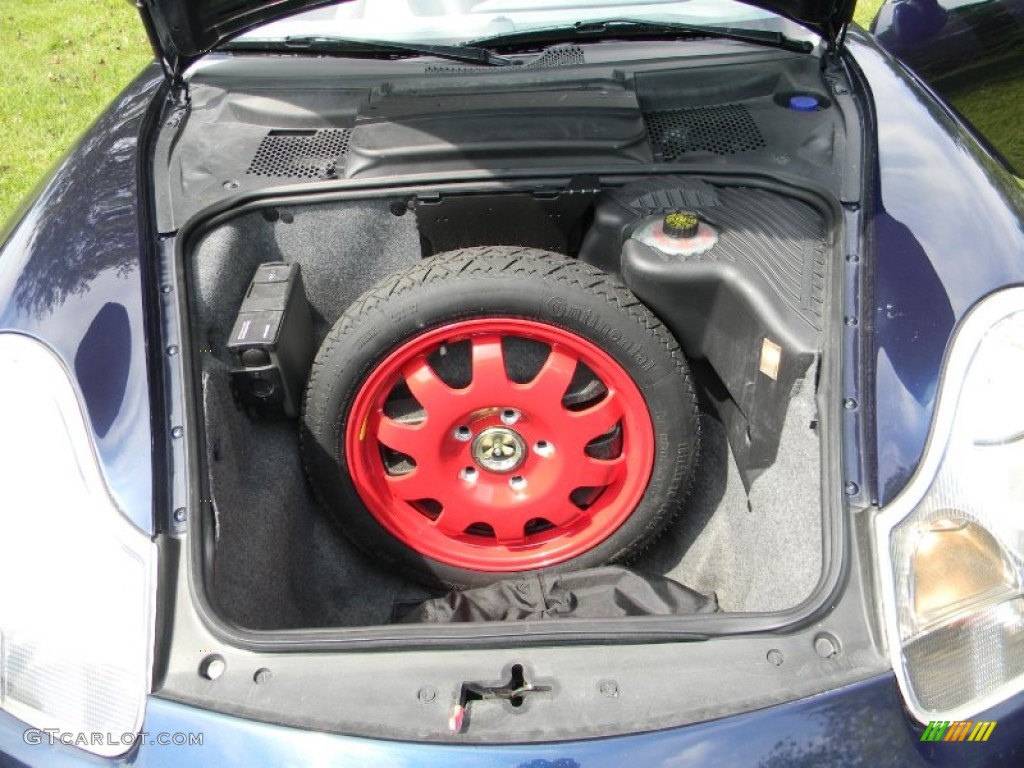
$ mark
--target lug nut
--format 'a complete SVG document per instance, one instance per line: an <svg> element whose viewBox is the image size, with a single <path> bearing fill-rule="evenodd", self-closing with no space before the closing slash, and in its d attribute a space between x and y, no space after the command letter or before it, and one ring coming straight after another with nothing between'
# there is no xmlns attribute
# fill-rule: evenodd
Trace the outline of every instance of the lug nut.
<svg viewBox="0 0 1024 768"><path fill-rule="evenodd" d="M520 491L526 489L527 482L525 478L517 475L512 477L509 481L509 485L513 491Z"/></svg>
<svg viewBox="0 0 1024 768"><path fill-rule="evenodd" d="M467 482L475 482L478 473L476 469L472 467L466 467L461 470L459 474L459 478Z"/></svg>
<svg viewBox="0 0 1024 768"><path fill-rule="evenodd" d="M506 425L511 425L517 422L520 417L520 413L514 409L504 409L500 416L501 421Z"/></svg>
<svg viewBox="0 0 1024 768"><path fill-rule="evenodd" d="M554 452L554 448L548 441L541 440L536 443L534 447L534 452L541 457L548 457Z"/></svg>
<svg viewBox="0 0 1024 768"><path fill-rule="evenodd" d="M467 426L463 425L454 430L454 438L459 441L464 442L469 441L472 436L472 430Z"/></svg>

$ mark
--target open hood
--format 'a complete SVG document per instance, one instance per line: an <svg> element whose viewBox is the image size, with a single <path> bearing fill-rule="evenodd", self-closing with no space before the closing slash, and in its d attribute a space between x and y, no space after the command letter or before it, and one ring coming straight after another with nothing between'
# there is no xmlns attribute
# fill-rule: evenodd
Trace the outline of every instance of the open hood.
<svg viewBox="0 0 1024 768"><path fill-rule="evenodd" d="M139 6L154 48L169 74L180 74L189 63L228 39L258 25L315 7L333 4L337 0L140 0ZM744 0L747 4L763 8L798 22L820 35L831 43L835 43L852 16L855 0Z"/></svg>

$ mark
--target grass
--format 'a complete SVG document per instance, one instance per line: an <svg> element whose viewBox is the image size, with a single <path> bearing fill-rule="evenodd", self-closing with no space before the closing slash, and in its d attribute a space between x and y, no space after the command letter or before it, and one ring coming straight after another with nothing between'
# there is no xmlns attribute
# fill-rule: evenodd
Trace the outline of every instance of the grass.
<svg viewBox="0 0 1024 768"><path fill-rule="evenodd" d="M137 9L124 0L8 0L0 3L0 49L3 53L0 86L0 225L13 211L21 199L122 88L153 58Z"/></svg>
<svg viewBox="0 0 1024 768"><path fill-rule="evenodd" d="M44 172L58 159L107 104L153 57L133 3L118 0L8 0L0 3L0 51L4 51L3 76L0 80L0 225ZM995 141L1011 160L1024 168L1024 135L1016 124L1021 96L1020 81L990 82L981 87L952 97L953 103ZM883 0L859 0L854 20L866 28Z"/></svg>
<svg viewBox="0 0 1024 768"><path fill-rule="evenodd" d="M988 76L985 80L973 83L970 88L947 92L943 96L972 123L974 127L988 139L1019 175L1024 173L1024 133L1021 129L1022 105L1024 98L1024 65L1018 64Z"/></svg>
<svg viewBox="0 0 1024 768"><path fill-rule="evenodd" d="M883 0L858 0L854 13L854 22L867 29L881 4Z"/></svg>

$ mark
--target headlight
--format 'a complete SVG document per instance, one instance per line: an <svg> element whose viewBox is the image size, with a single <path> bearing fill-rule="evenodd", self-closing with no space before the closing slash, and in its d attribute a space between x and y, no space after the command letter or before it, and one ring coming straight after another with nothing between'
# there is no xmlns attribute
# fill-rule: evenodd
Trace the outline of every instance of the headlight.
<svg viewBox="0 0 1024 768"><path fill-rule="evenodd" d="M0 333L0 707L35 728L77 735L70 742L103 756L119 755L131 747L131 735L140 729L149 688L153 641L156 553L154 544L121 514L107 492L74 387L63 365L46 346L25 336Z"/></svg>
<svg viewBox="0 0 1024 768"><path fill-rule="evenodd" d="M946 365L929 443L920 467L905 491L878 516L875 533L882 583L887 635L895 670L911 712L920 720L965 720L1024 689L1024 594L1021 589L1024 558L1024 288L1012 288L993 295L973 309L959 328Z"/></svg>

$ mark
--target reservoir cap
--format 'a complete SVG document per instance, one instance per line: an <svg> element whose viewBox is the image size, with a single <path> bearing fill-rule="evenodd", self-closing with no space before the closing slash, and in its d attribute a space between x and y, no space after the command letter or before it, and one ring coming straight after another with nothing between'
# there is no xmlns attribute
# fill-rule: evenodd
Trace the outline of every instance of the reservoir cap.
<svg viewBox="0 0 1024 768"><path fill-rule="evenodd" d="M668 214L664 217L663 224L663 230L665 235L672 238L692 238L697 234L700 222L696 215L677 211Z"/></svg>
<svg viewBox="0 0 1024 768"><path fill-rule="evenodd" d="M790 110L806 112L815 111L819 108L819 103L818 99L812 96L804 95L799 95L790 97L789 104Z"/></svg>

